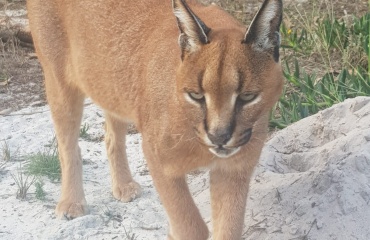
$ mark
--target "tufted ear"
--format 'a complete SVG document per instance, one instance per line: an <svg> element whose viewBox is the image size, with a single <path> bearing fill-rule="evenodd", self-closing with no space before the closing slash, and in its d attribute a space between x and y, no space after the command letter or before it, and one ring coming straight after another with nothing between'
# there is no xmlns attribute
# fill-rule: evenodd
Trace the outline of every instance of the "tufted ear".
<svg viewBox="0 0 370 240"><path fill-rule="evenodd" d="M179 44L182 50L182 56L186 52L190 53L198 50L201 45L209 43L207 34L209 33L211 29L207 27L203 21L193 13L189 7L184 0L172 0L174 14L175 14L180 32L179 40Z"/></svg>
<svg viewBox="0 0 370 240"><path fill-rule="evenodd" d="M245 35L243 42L247 44L251 44L254 49L258 51L265 51L270 52L273 56L275 61L278 62L279 60L280 35L279 31L282 18L282 11L283 9L282 0L265 0L262 6L254 18L250 26Z"/></svg>

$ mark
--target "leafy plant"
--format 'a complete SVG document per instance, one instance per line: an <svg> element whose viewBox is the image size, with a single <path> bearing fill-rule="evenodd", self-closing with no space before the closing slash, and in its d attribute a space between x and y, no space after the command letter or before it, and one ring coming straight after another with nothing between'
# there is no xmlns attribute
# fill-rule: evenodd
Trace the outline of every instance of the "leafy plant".
<svg viewBox="0 0 370 240"><path fill-rule="evenodd" d="M327 50L334 48L346 48L348 45L348 40L349 34L348 29L346 25L343 21L339 22L339 21L329 16L327 16L327 17L317 23L317 28L315 32L315 33L318 37L320 41L324 46Z"/></svg>
<svg viewBox="0 0 370 240"><path fill-rule="evenodd" d="M363 44L362 46L368 56L369 56L370 40L369 42L370 30L370 13L368 13L363 16L363 17L356 19L355 20L353 26L353 33L363 38Z"/></svg>
<svg viewBox="0 0 370 240"><path fill-rule="evenodd" d="M36 196L36 198L43 201L44 200L45 200L46 193L43 188L44 184L44 182L43 182L39 179L34 183L35 187L36 191L35 190Z"/></svg>
<svg viewBox="0 0 370 240"><path fill-rule="evenodd" d="M272 113L270 123L271 127L283 128L301 119L316 113L335 104L343 101L348 98L352 98L358 96L370 96L370 81L369 76L363 68L359 67L351 72L344 68L339 74L327 73L319 79L316 74L307 74L304 70L299 67L298 60L295 60L294 66L294 70L292 71L287 62L284 73L284 75L287 81L283 94Z"/></svg>
<svg viewBox="0 0 370 240"><path fill-rule="evenodd" d="M312 48L311 45L310 47L311 42L309 33L303 28L304 29L292 29L286 26L287 25L283 22L280 30L282 37L283 41L281 45L282 49L291 49L295 52L306 53L313 49Z"/></svg>

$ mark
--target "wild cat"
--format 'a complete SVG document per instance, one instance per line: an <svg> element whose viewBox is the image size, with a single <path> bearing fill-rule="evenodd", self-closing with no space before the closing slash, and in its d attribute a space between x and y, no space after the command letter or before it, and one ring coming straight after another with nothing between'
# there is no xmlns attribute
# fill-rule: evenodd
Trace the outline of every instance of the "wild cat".
<svg viewBox="0 0 370 240"><path fill-rule="evenodd" d="M125 152L125 137L127 122L134 122L142 135L144 152L156 188L168 216L170 226L167 239L180 240L203 240L208 238L209 232L191 196L186 181L186 173L201 167L210 167L210 183L213 231L213 240L232 240L241 238L249 181L254 168L257 164L266 134L269 111L281 93L283 80L279 57L279 28L282 17L282 0L265 0L248 29L216 5L204 6L193 0L138 0L134 1L96 0L56 0L52 1L28 0L27 4L30 24L36 50L45 75L45 85L56 133L62 170L62 194L55 212L60 216L77 217L86 213L86 203L82 183L82 164L78 140L84 98L88 96L105 111L106 125L106 144L111 172L114 197L124 202L130 201L140 195L140 185L132 179Z"/></svg>

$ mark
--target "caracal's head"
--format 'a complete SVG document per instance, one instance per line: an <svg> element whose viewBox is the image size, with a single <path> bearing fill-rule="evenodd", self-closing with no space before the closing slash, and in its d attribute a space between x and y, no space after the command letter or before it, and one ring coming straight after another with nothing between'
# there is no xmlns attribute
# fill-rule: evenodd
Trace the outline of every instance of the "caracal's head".
<svg viewBox="0 0 370 240"><path fill-rule="evenodd" d="M249 142L258 124L258 120L266 117L281 93L283 80L279 57L279 50L280 38L279 31L282 15L282 0L266 0L257 14L247 31L239 26L231 29L220 26L211 30L189 7L183 0L173 0L174 11L180 31L179 42L182 52L182 62L177 71L177 96L191 125L201 143L205 145L214 155L223 158L229 157L237 153L245 145Z"/></svg>

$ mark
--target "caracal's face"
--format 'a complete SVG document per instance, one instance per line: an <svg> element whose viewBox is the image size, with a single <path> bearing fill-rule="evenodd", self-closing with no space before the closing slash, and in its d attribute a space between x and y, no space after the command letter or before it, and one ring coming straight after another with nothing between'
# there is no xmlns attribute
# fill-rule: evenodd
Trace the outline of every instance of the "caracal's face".
<svg viewBox="0 0 370 240"><path fill-rule="evenodd" d="M243 32L236 30L223 31L222 35L216 30L210 33L210 42L197 51L185 55L182 63L177 73L177 86L178 96L187 118L191 125L199 141L215 155L221 158L227 158L239 152L253 137L257 121L263 116L269 115L269 110L280 95L282 86L282 77L280 64L274 60L272 56L266 53L254 50L248 45L242 43Z"/></svg>

